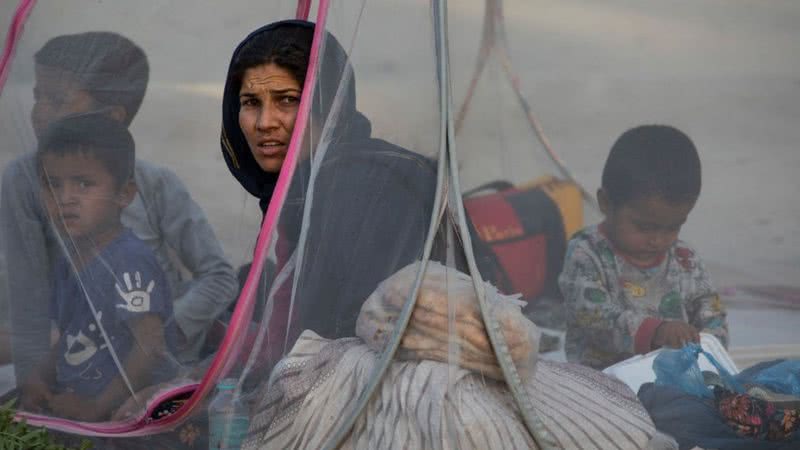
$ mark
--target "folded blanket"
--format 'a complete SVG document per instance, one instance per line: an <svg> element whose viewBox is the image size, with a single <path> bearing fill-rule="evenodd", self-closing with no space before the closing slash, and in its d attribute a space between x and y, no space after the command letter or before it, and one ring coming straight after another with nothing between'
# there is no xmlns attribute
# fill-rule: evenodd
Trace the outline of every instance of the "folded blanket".
<svg viewBox="0 0 800 450"><path fill-rule="evenodd" d="M434 361L418 360L392 363L377 391L339 449L537 449L536 445L526 429L505 384L484 377L477 373ZM378 362L379 354L356 338L329 341L305 330L289 354L279 363L259 397L243 449L318 449L334 433L367 384ZM633 393L621 382L589 368L543 360L539 362L534 375L525 380L525 386L545 427L563 449L675 449L674 442L659 434Z"/></svg>

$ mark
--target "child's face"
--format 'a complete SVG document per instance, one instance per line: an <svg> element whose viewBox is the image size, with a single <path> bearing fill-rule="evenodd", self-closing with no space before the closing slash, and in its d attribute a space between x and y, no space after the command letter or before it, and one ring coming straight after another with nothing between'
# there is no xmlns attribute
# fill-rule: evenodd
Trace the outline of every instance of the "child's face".
<svg viewBox="0 0 800 450"><path fill-rule="evenodd" d="M30 115L35 133L39 136L51 123L68 115L85 113L96 109L96 103L94 99L78 82L73 74L64 70L37 64L35 68L34 105Z"/></svg>
<svg viewBox="0 0 800 450"><path fill-rule="evenodd" d="M120 187L107 168L97 159L86 153L72 153L61 155L45 152L41 157L41 193L47 212L60 231L65 233L74 240L90 239L97 244L101 244L106 236L112 236L119 228L121 211L132 199L135 188L131 181Z"/></svg>
<svg viewBox="0 0 800 450"><path fill-rule="evenodd" d="M694 201L690 202L676 203L669 202L658 196L650 196L640 197L620 206L610 205L601 190L600 198L601 208L606 217L605 226L605 231L617 250L623 254L634 264L642 266L650 266L658 263L677 239L680 231L694 205Z"/></svg>

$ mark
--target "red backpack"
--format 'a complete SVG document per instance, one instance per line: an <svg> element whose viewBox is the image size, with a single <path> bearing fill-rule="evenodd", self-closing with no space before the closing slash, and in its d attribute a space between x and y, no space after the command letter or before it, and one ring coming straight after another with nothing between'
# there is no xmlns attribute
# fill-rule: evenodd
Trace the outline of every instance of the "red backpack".
<svg viewBox="0 0 800 450"><path fill-rule="evenodd" d="M521 293L524 300L531 302L541 296L561 298L556 280L562 268L567 241L572 234L583 226L582 196L579 187L573 183L546 176L524 186L516 187L506 181L493 181L465 193L464 204L471 223L477 261L482 273L503 292L508 294Z"/></svg>

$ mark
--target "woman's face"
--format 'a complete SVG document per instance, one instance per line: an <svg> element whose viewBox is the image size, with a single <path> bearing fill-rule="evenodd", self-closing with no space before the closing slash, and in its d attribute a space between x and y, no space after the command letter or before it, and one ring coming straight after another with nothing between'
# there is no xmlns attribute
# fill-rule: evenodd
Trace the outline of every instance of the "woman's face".
<svg viewBox="0 0 800 450"><path fill-rule="evenodd" d="M273 63L269 63L247 69L244 74L239 95L240 104L239 117L239 124L254 158L263 171L270 173L276 173L280 171L288 149L298 110L302 91L302 87L289 71Z"/></svg>

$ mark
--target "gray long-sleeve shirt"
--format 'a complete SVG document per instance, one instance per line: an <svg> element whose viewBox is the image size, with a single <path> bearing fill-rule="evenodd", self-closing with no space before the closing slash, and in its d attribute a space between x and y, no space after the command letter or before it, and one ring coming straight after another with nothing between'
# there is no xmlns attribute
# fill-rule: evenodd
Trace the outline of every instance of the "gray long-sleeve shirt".
<svg viewBox="0 0 800 450"><path fill-rule="evenodd" d="M177 176L167 168L137 159L135 173L138 192L133 202L123 211L122 222L151 247L168 278L174 301L174 317L188 343L177 357L184 362L196 358L212 322L235 299L237 283L234 273L204 213ZM23 379L47 356L50 346L49 304L51 295L51 265L59 251L39 199L39 186L34 154L27 154L11 162L3 174L0 195L0 236L3 240L8 277L9 308L14 362L17 379ZM184 279L178 263L191 274L191 279Z"/></svg>

